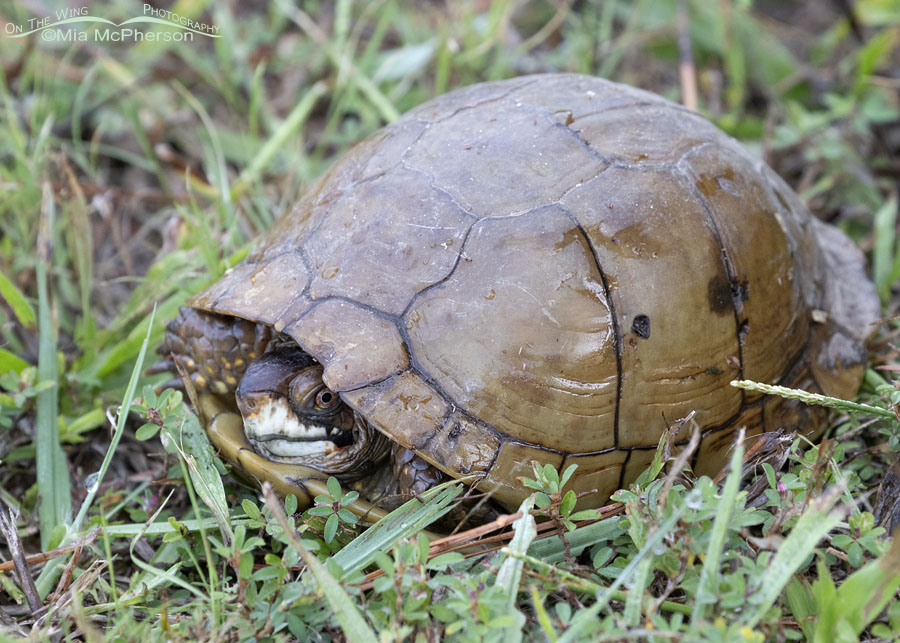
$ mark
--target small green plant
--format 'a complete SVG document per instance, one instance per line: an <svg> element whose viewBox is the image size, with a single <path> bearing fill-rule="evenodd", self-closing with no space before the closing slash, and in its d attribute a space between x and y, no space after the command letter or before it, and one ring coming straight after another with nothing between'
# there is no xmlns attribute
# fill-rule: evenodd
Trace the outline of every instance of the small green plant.
<svg viewBox="0 0 900 643"><path fill-rule="evenodd" d="M324 523L321 527L321 533L326 544L330 545L335 542L336 537L340 536L340 544L346 544L358 531L359 518L347 508L360 497L357 491L349 491L343 494L339 482L330 476L327 482L328 495L317 495L314 499L314 505L304 513L304 517L324 519ZM318 526L319 520L310 522Z"/></svg>
<svg viewBox="0 0 900 643"><path fill-rule="evenodd" d="M539 513L544 513L559 526L563 526L570 531L576 528L576 521L598 518L600 514L595 510L585 510L576 512L575 508L578 498L574 490L562 491L576 470L578 465L572 464L560 475L559 471L551 464L542 465L534 460L532 466L535 478L523 477L519 479L525 487L534 490L534 504Z"/></svg>

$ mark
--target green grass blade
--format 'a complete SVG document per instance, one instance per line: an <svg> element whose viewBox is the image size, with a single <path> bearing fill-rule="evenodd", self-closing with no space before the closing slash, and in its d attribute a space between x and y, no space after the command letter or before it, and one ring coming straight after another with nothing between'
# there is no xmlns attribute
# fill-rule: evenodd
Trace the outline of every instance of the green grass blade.
<svg viewBox="0 0 900 643"><path fill-rule="evenodd" d="M368 566L378 552L389 551L398 540L405 538L409 538L443 516L452 509L453 502L463 490L462 484L449 482L430 489L423 494L422 501L413 499L390 513L331 558L347 575Z"/></svg>
<svg viewBox="0 0 900 643"><path fill-rule="evenodd" d="M694 608L691 619L691 632L695 632L700 622L707 618L707 607L716 601L716 589L719 585L720 571L720 563L728 527L735 510L742 472L743 454L743 430L742 430L731 458L729 471L719 504L720 509L715 516L695 598Z"/></svg>
<svg viewBox="0 0 900 643"><path fill-rule="evenodd" d="M261 173L269 164L278 151L283 148L287 141L305 121L318 101L327 91L326 83L320 81L313 85L306 93L301 101L296 105L288 116L267 141L240 175L233 185L231 191L231 198L235 201L239 199L254 181L258 179Z"/></svg>
<svg viewBox="0 0 900 643"><path fill-rule="evenodd" d="M341 77L349 76L348 80L357 86L361 92L379 112L384 121L391 122L397 119L400 115L397 109L372 80L362 73L343 52L339 51L308 14L297 7L293 6L286 0L277 0L276 4L281 12L293 21L309 36L319 44L332 63L337 69Z"/></svg>
<svg viewBox="0 0 900 643"><path fill-rule="evenodd" d="M197 115L203 124L208 136L211 147L211 156L208 160L207 172L212 176L214 186L218 189L219 206L225 210L225 219L222 223L229 228L234 224L234 205L231 199L231 194L225 156L215 123L202 103L186 88L180 83L176 81L172 86Z"/></svg>
<svg viewBox="0 0 900 643"><path fill-rule="evenodd" d="M27 329L33 328L35 323L35 314L32 307L25 297L12 281L7 278L1 271L0 273L0 296L5 300L12 310L21 325Z"/></svg>
<svg viewBox="0 0 900 643"><path fill-rule="evenodd" d="M175 585L184 589L205 603L209 604L209 597L189 582L176 573L183 564L179 561L166 570L162 570L146 563L133 553L140 538L147 534L147 529L159 515L166 504L167 498L157 509L154 515L144 525L138 525L139 529L132 539L129 548L129 553L133 563L153 579L149 583Z"/></svg>
<svg viewBox="0 0 900 643"><path fill-rule="evenodd" d="M843 491L839 488L835 488L823 496L813 500L807 510L802 513L790 533L769 563L766 571L759 582L759 588L749 597L747 608L741 620L747 627L754 628L775 602L798 569L813 552L821 539L842 521L843 511L831 511Z"/></svg>
<svg viewBox="0 0 900 643"><path fill-rule="evenodd" d="M38 393L36 401L36 445L38 445L36 457L37 487L40 500L39 515L41 546L45 551L51 543L51 534L58 525L62 525L71 512L71 502L69 472L67 462L59 441L58 414L58 377L57 342L51 316L48 288L48 274L52 253L51 249L54 219L54 198L50 184L45 182L43 189L43 205L40 226L38 256L36 271L38 294L38 323L39 337L38 382L53 382L52 386Z"/></svg>
<svg viewBox="0 0 900 643"><path fill-rule="evenodd" d="M571 556L577 557L586 549L599 542L612 540L626 531L620 525L622 519L617 516L600 521L574 530L565 534ZM531 556L539 559L547 563L556 563L564 560L566 555L566 547L561 538L556 537L542 538L531 544L527 553Z"/></svg>
<svg viewBox="0 0 900 643"><path fill-rule="evenodd" d="M789 399L797 399L807 404L816 405L838 409L845 412L862 413L894 420L897 419L892 410L850 401L782 386L770 385L750 380L732 380L731 385L737 388L776 395Z"/></svg>
<svg viewBox="0 0 900 643"><path fill-rule="evenodd" d="M878 559L869 563L846 578L834 594L828 605L822 605L816 624L814 641L830 641L834 631L850 629L858 636L882 611L894 597L900 585L900 539L896 535L888 552Z"/></svg>
<svg viewBox="0 0 900 643"><path fill-rule="evenodd" d="M512 643L522 640L522 627L526 619L516 606L518 594L524 563L523 559L508 555L502 563L496 577L495 586L501 588L506 594L506 612L516 618L517 624L506 629L505 640ZM505 550L525 555L537 532L534 518L531 514L534 504L534 495L530 495L520 506L519 511L523 515L513 523L514 536Z"/></svg>
<svg viewBox="0 0 900 643"><path fill-rule="evenodd" d="M214 529L219 525L215 518L210 517L201 520L195 519L184 519L178 521L178 530L166 521L152 523L148 525L133 523L114 525L107 525L106 530L107 536L119 538L130 538L140 534L149 536L162 535L179 531L197 532L203 530ZM232 528L247 523L247 519L231 519Z"/></svg>
<svg viewBox="0 0 900 643"><path fill-rule="evenodd" d="M623 620L627 626L633 628L639 626L642 609L643 597L651 575L653 561L652 557L646 557L637 567L635 573L635 579L631 586L627 592L623 614Z"/></svg>
<svg viewBox="0 0 900 643"><path fill-rule="evenodd" d="M891 289L897 277L895 273L895 260L894 251L896 240L896 225L898 210L898 201L897 194L893 193L878 210L874 216L874 245L872 254L873 268L873 277L879 294L883 302L889 301ZM897 257L900 257L900 246L897 250Z"/></svg>
<svg viewBox="0 0 900 643"><path fill-rule="evenodd" d="M583 610L573 619L570 627L558 640L563 643L579 640L591 626L595 625L599 614L617 594L617 590L635 573L641 562L650 555L664 537L673 530L675 526L689 506L697 504L700 500L700 490L693 490L686 496L682 505L669 516L647 539L645 544L618 576L614 582L603 593L592 606Z"/></svg>
<svg viewBox="0 0 900 643"><path fill-rule="evenodd" d="M147 333L138 355L119 411L115 430L99 470L91 480L87 494L71 527L70 534L74 535L80 528L91 506L105 474L109 467L123 433L134 396L141 374L155 314L156 310L155 306L150 316Z"/></svg>
<svg viewBox="0 0 900 643"><path fill-rule="evenodd" d="M581 576L577 576L559 567L549 564L538 558L511 550L507 548L502 548L501 553L521 560L540 573L553 578L557 578L571 588L581 591L589 591L597 595L610 590ZM664 601L658 606L663 610L684 615L688 615L692 612L689 606L671 601ZM624 590L611 590L611 600L623 602L628 598Z"/></svg>

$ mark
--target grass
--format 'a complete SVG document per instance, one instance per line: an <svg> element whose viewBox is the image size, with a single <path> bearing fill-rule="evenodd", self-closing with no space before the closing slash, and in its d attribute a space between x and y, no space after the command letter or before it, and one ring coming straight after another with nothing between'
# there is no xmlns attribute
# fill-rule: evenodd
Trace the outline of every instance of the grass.
<svg viewBox="0 0 900 643"><path fill-rule="evenodd" d="M847 640L900 637L900 555L872 514L873 494L900 446L899 392L889 379L899 370L897 317L886 322L872 348L872 365L857 403L838 406L828 440L813 446L786 439L773 457L752 468L732 467L723 484L687 476L682 463L667 460L664 442L651 469L602 511L574 512L566 474L538 468L528 486L536 492L516 517L469 533L440 538L426 529L450 507L460 490L453 484L400 508L367 530L346 507L353 499L332 483L308 511L228 477L178 394L156 395L141 366L179 305L245 257L250 245L340 153L411 107L460 85L539 71L582 71L638 85L679 100L677 7L688 7L700 111L765 158L801 195L816 215L842 226L866 252L887 314L900 313L900 246L897 219L899 9L890 1L858 0L852 20L821 3L679 2L675 0L457 3L280 1L262 8L187 0L171 10L219 28L223 37L186 43L60 43L36 38L0 38L0 461L0 499L15 514L14 526L44 607L33 613L9 562L14 544L0 543L0 629L7 634L91 639L257 640L458 640ZM33 11L59 8L49 3L0 5L5 23L26 24ZM118 23L134 16L135 4L114 0L90 12Z"/></svg>

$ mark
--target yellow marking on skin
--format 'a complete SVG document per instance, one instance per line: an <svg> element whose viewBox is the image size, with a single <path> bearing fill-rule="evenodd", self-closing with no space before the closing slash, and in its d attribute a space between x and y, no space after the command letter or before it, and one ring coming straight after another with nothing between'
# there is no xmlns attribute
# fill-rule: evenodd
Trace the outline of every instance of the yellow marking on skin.
<svg viewBox="0 0 900 643"><path fill-rule="evenodd" d="M231 375L226 375L224 378L225 382L229 385L233 387L237 385L237 380Z"/></svg>
<svg viewBox="0 0 900 643"><path fill-rule="evenodd" d="M205 370L206 370L206 374L211 377L215 375L215 371L214 370L211 366L207 366Z"/></svg>
<svg viewBox="0 0 900 643"><path fill-rule="evenodd" d="M213 383L213 387L214 391L220 394L224 394L228 392L229 388L224 382L218 380Z"/></svg>
<svg viewBox="0 0 900 643"><path fill-rule="evenodd" d="M207 382L205 378L201 375L197 375L196 377L192 378L195 387L202 388L206 388Z"/></svg>
<svg viewBox="0 0 900 643"><path fill-rule="evenodd" d="M247 354L249 358L254 359L256 356L255 351L248 351L248 353Z"/></svg>
<svg viewBox="0 0 900 643"><path fill-rule="evenodd" d="M185 363L186 368L189 370L193 370L195 367L195 363L193 359L189 358L188 358Z"/></svg>
<svg viewBox="0 0 900 643"><path fill-rule="evenodd" d="M238 368L242 366L244 363L243 359L239 358L235 360L233 364L234 368Z"/></svg>
<svg viewBox="0 0 900 643"><path fill-rule="evenodd" d="M226 356L220 356L220 361L226 370L230 370L231 369L231 365L225 357Z"/></svg>

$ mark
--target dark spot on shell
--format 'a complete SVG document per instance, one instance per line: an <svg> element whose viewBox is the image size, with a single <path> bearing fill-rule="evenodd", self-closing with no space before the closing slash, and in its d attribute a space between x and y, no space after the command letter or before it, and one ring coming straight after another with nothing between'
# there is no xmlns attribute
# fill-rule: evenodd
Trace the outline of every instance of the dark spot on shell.
<svg viewBox="0 0 900 643"><path fill-rule="evenodd" d="M573 227L564 233L562 239L554 245L554 250L560 250L564 249L572 243L577 242L583 245L585 244L579 229L577 227Z"/></svg>
<svg viewBox="0 0 900 643"><path fill-rule="evenodd" d="M743 302L747 301L749 297L749 287L747 281L731 281L730 286L731 296L734 304L734 308L738 315L742 314L744 309Z"/></svg>
<svg viewBox="0 0 900 643"><path fill-rule="evenodd" d="M457 421L449 431L447 436L449 441L456 442L460 436L462 431L460 423Z"/></svg>
<svg viewBox="0 0 900 643"><path fill-rule="evenodd" d="M713 176L702 174L695 184L697 188L704 196L709 197L715 193L719 185Z"/></svg>
<svg viewBox="0 0 900 643"><path fill-rule="evenodd" d="M732 296L731 285L727 279L721 275L717 275L708 283L708 300L711 311L718 315L725 315L731 313L733 309L733 300Z"/></svg>
<svg viewBox="0 0 900 643"><path fill-rule="evenodd" d="M709 366L705 371L705 375L716 376L723 374L723 370L716 366Z"/></svg>
<svg viewBox="0 0 900 643"><path fill-rule="evenodd" d="M711 197L717 192L723 189L729 193L734 194L731 188L735 174L732 168L726 168L724 172L720 175L715 176L706 174L702 174L696 182L697 189L706 197Z"/></svg>
<svg viewBox="0 0 900 643"><path fill-rule="evenodd" d="M575 120L573 114L571 110L557 110L554 114L554 118L568 128Z"/></svg>
<svg viewBox="0 0 900 643"><path fill-rule="evenodd" d="M642 339L648 339L650 336L650 320L648 316L641 314L635 317L632 324L632 333Z"/></svg>

